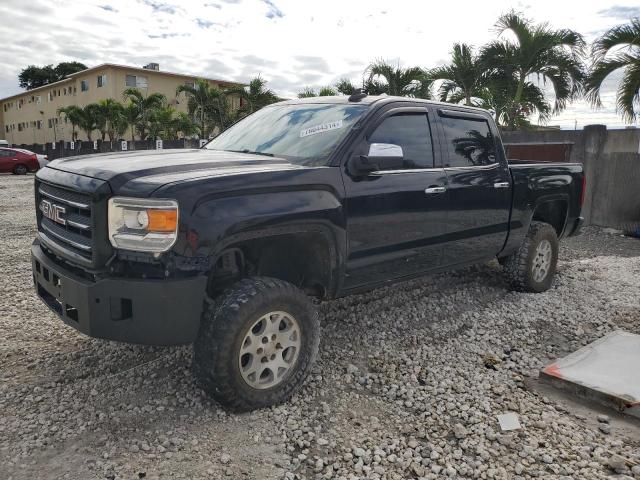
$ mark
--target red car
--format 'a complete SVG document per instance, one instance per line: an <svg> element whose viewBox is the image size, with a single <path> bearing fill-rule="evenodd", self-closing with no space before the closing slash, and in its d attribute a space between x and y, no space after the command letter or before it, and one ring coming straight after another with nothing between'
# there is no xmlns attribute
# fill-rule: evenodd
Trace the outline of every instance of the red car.
<svg viewBox="0 0 640 480"><path fill-rule="evenodd" d="M12 172L13 174L23 175L30 171L33 172L37 171L39 167L38 159L36 154L27 150L11 148L0 148L0 173Z"/></svg>

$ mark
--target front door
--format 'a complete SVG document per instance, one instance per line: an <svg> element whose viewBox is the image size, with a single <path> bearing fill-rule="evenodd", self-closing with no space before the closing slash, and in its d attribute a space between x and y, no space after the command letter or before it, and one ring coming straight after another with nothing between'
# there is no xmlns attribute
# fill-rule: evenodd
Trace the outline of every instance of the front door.
<svg viewBox="0 0 640 480"><path fill-rule="evenodd" d="M438 116L443 133L443 150L448 193L450 202L447 223L447 242L443 258L444 265L452 265L486 259L496 255L502 248L507 237L511 202L511 180L506 158L501 154L502 150L495 147L495 136L485 115L451 110L438 110Z"/></svg>
<svg viewBox="0 0 640 480"><path fill-rule="evenodd" d="M413 107L397 108L389 107L369 125L355 150L357 154L366 153L370 144L377 143L399 145L403 152L403 167L392 170L380 171L358 178L345 174L346 202L348 245L346 289L379 283L389 280L418 273L440 265L447 207L446 176L443 168L435 168L434 143L431 132L428 108Z"/></svg>

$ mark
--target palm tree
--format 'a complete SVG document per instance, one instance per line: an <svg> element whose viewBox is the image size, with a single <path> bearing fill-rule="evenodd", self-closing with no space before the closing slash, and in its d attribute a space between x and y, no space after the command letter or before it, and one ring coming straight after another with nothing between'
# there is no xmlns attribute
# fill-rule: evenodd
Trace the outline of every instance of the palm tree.
<svg viewBox="0 0 640 480"><path fill-rule="evenodd" d="M134 103L130 102L124 107L122 114L127 124L130 128L131 134L131 141L135 143L135 127L138 122L140 118L140 113L137 106Z"/></svg>
<svg viewBox="0 0 640 480"><path fill-rule="evenodd" d="M174 137L173 127L176 110L172 106L163 105L162 107L154 109L150 115L149 130L149 137L154 140L159 139L167 140Z"/></svg>
<svg viewBox="0 0 640 480"><path fill-rule="evenodd" d="M637 108L640 101L640 18L633 18L630 23L613 27L595 41L592 47L594 62L586 84L587 97L595 107L601 106L600 92L604 80L615 71L624 68L624 75L618 87L616 98L617 110L622 114L624 121L633 122L638 114Z"/></svg>
<svg viewBox="0 0 640 480"><path fill-rule="evenodd" d="M496 26L500 35L508 30L515 35L516 41L498 40L491 42L482 49L481 60L490 72L501 71L509 77L513 76L517 82L510 107L512 111L510 116L512 120L516 118L515 110L520 108L526 83L530 77L534 75L551 84L556 95L552 112L556 113L565 108L566 104L580 93L585 75L580 59L585 43L581 35L570 29L553 30L547 24L535 25L513 12L500 16Z"/></svg>
<svg viewBox="0 0 640 480"><path fill-rule="evenodd" d="M302 91L298 93L298 98L324 97L325 96L333 96L337 95L337 90L330 86L326 86L320 88L317 93L313 88L309 87L305 87Z"/></svg>
<svg viewBox="0 0 640 480"><path fill-rule="evenodd" d="M457 43L453 45L451 64L436 68L428 72L428 76L434 80L443 80L438 92L440 100L455 103L459 103L463 100L466 105L472 105L472 97L479 97L482 89L485 88L485 81L484 68L478 56L474 54L472 47L464 43Z"/></svg>
<svg viewBox="0 0 640 480"><path fill-rule="evenodd" d="M76 127L80 126L81 118L81 111L80 107L74 105L70 105L70 106L58 108L57 113L59 115L63 114L67 120L71 123L72 129L72 141L76 141L77 137Z"/></svg>
<svg viewBox="0 0 640 480"><path fill-rule="evenodd" d="M98 104L93 103L85 106L80 109L79 126L86 134L88 141L92 142L92 132L98 128L100 120L100 109Z"/></svg>
<svg viewBox="0 0 640 480"><path fill-rule="evenodd" d="M368 76L367 81L369 85L375 89L385 85L385 91L373 93L385 93L389 95L400 96L410 96L418 98L430 98L430 88L431 82L429 78L421 68L417 67L413 67L404 69L399 66L395 67L387 62L378 60L369 65L365 72ZM380 83L383 78L386 83Z"/></svg>
<svg viewBox="0 0 640 480"><path fill-rule="evenodd" d="M121 103L111 98L101 100L98 102L99 108L99 115L98 128L101 132L103 142L106 134L107 136L108 134L110 142L114 141L116 134L116 124L122 122L122 113L123 107Z"/></svg>
<svg viewBox="0 0 640 480"><path fill-rule="evenodd" d="M279 99L272 90L266 88L267 81L258 75L250 81L248 87L235 87L224 90L227 95L237 95L246 103L246 107L242 107L244 111L249 114L254 112L262 108L267 105L277 102Z"/></svg>
<svg viewBox="0 0 640 480"><path fill-rule="evenodd" d="M160 93L152 93L145 97L140 90L136 88L128 88L124 90L123 95L124 99L129 101L137 111L137 117L135 125L139 135L142 140L146 139L149 125L149 121L152 111L157 108L161 108L166 103L166 96Z"/></svg>
<svg viewBox="0 0 640 480"><path fill-rule="evenodd" d="M309 87L305 87L304 89L297 94L298 98L307 98L316 97L318 96L316 92L313 88Z"/></svg>
<svg viewBox="0 0 640 480"><path fill-rule="evenodd" d="M223 130L232 123L231 116L231 106L229 100L224 92L216 86L203 79L198 79L194 85L182 85L177 88L176 93L176 97L183 93L186 95L188 112L199 125L200 133L201 138L207 138L217 125Z"/></svg>
<svg viewBox="0 0 640 480"><path fill-rule="evenodd" d="M341 78L335 86L336 91L343 95L352 95L358 88L347 78Z"/></svg>
<svg viewBox="0 0 640 480"><path fill-rule="evenodd" d="M178 112L176 117L174 120L174 126L176 138L180 132L183 137L189 137L198 133L198 127L189 116L189 115L183 112Z"/></svg>

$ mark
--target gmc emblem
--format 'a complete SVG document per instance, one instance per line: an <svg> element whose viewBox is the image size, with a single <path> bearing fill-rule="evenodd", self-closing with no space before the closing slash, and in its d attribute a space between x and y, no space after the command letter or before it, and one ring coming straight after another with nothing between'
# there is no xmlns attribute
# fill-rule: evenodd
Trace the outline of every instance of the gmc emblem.
<svg viewBox="0 0 640 480"><path fill-rule="evenodd" d="M62 225L66 225L66 221L63 216L66 211L64 207L54 204L44 198L40 203L40 209L43 215L53 221Z"/></svg>

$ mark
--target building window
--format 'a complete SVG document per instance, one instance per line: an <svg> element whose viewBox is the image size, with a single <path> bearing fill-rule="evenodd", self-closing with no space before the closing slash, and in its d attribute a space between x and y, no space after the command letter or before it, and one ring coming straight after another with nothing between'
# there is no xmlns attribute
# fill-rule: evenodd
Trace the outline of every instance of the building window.
<svg viewBox="0 0 640 480"><path fill-rule="evenodd" d="M38 120L36 123L37 129L41 129L42 127L42 120Z"/></svg>
<svg viewBox="0 0 640 480"><path fill-rule="evenodd" d="M52 92L48 92L48 100L50 103L53 99L53 95Z"/></svg>
<svg viewBox="0 0 640 480"><path fill-rule="evenodd" d="M24 124L20 123L18 125L18 130L19 132L23 131L23 125Z"/></svg>
<svg viewBox="0 0 640 480"><path fill-rule="evenodd" d="M128 87L143 88L147 88L148 84L147 78L146 76L126 75L125 82L125 86Z"/></svg>
<svg viewBox="0 0 640 480"><path fill-rule="evenodd" d="M187 87L193 88L195 87L195 83L193 82L185 82L184 86L185 85Z"/></svg>
<svg viewBox="0 0 640 480"><path fill-rule="evenodd" d="M102 87L106 85L107 81L107 76L104 74L102 74L97 76L97 87Z"/></svg>
<svg viewBox="0 0 640 480"><path fill-rule="evenodd" d="M49 118L48 121L48 128L53 128L53 119Z"/></svg>
<svg viewBox="0 0 640 480"><path fill-rule="evenodd" d="M39 104L41 103L41 96L39 95L37 96L36 97L36 103Z"/></svg>
<svg viewBox="0 0 640 480"><path fill-rule="evenodd" d="M89 87L89 84L87 80L82 80L81 83L81 91L88 91Z"/></svg>

